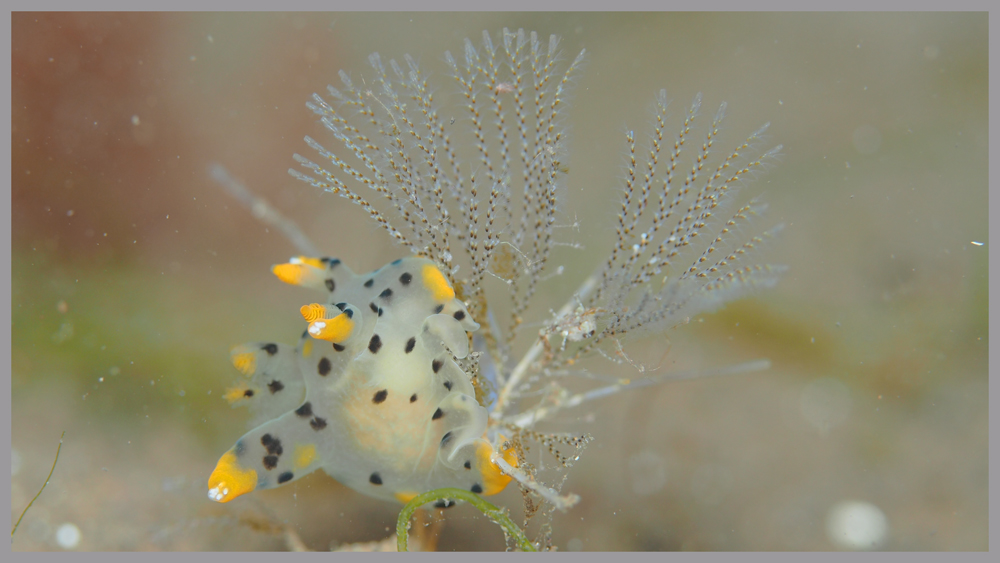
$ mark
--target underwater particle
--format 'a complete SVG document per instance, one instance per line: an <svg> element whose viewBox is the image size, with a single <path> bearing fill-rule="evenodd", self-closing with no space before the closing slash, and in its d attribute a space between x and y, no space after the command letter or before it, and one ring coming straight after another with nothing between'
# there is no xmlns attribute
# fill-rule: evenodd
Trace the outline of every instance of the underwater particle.
<svg viewBox="0 0 1000 563"><path fill-rule="evenodd" d="M852 402L849 389L840 380L830 377L820 377L810 382L804 387L800 396L800 412L809 424L824 434L833 428L842 424L848 419L852 406Z"/></svg>
<svg viewBox="0 0 1000 563"><path fill-rule="evenodd" d="M628 464L632 490L636 495L645 496L655 493L663 489L667 480L666 463L661 455L649 449L645 449L630 457Z"/></svg>
<svg viewBox="0 0 1000 563"><path fill-rule="evenodd" d="M852 135L852 141L853 145L858 152L862 154L872 154L878 151L881 145L882 139L880 132L873 126L865 124L855 129Z"/></svg>
<svg viewBox="0 0 1000 563"><path fill-rule="evenodd" d="M79 544L81 537L81 531L74 523L64 523L57 528L55 536L57 544L62 548L67 550L76 548Z"/></svg>
<svg viewBox="0 0 1000 563"><path fill-rule="evenodd" d="M869 502L852 500L842 501L834 505L827 514L826 529L828 539L839 548L849 550L875 550L882 546L885 542L888 530L888 522L886 516L877 506Z"/></svg>
<svg viewBox="0 0 1000 563"><path fill-rule="evenodd" d="M54 343L60 344L72 338L74 334L74 328L72 322L65 322L60 325L60 327L51 337Z"/></svg>

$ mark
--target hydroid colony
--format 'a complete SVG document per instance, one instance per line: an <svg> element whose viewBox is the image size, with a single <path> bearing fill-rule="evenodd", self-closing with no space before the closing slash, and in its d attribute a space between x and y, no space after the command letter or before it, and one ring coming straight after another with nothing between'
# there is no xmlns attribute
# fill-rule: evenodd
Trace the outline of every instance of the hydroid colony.
<svg viewBox="0 0 1000 563"><path fill-rule="evenodd" d="M555 35L544 42L534 33L503 31L496 41L485 31L478 47L467 39L460 55L444 54L462 103L445 111L436 104L436 92L411 57L387 63L373 53L367 80L359 84L342 70L340 86L306 103L329 133L325 141L305 139L315 156L293 156L302 168L289 170L293 177L355 203L410 255L367 274L355 274L337 259L300 256L273 269L281 281L316 288L327 299L301 307L306 327L296 346L262 342L234 348L233 361L246 378L226 394L231 402L253 406L259 424L222 457L209 482L209 497L224 502L252 490L281 485L319 468L363 494L405 502L430 488L454 487L492 495L516 479L531 511L540 501L563 510L579 499L540 482L525 450L539 441L564 468L576 460L589 436L545 433L538 425L559 412L623 389L653 383L654 379L598 385L584 391L567 389L568 376L583 375L577 363L593 355L629 363L622 343L635 334L669 329L756 288L774 285L779 268L755 263L754 252L770 233L751 234L751 220L764 206L736 201L737 189L775 158L781 147L759 151L764 126L731 151L719 154L715 145L725 113L724 103L704 125L700 97L681 112L679 132L668 133L668 100L663 90L655 97L651 129L644 134L626 133L627 159L614 241L606 256L555 313L532 311L533 296L545 279L563 271L552 265L553 248L572 243L560 238L561 187L578 182L564 167L566 97L585 55L562 59Z"/></svg>

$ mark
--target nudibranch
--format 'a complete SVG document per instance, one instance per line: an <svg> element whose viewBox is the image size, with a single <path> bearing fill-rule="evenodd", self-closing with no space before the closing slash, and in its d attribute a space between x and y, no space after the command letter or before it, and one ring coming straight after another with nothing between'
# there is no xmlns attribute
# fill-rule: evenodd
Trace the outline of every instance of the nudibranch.
<svg viewBox="0 0 1000 563"><path fill-rule="evenodd" d="M231 361L244 378L225 395L233 404L251 404L262 423L239 439L219 460L208 481L209 499L224 503L248 492L287 484L319 468L343 484L369 496L404 502L433 488L456 487L487 495L501 492L511 480L493 460L502 457L508 464L517 465L517 455L502 439L487 440L488 409L478 403L471 379L455 361L469 355L469 334L479 328L441 270L430 259L415 257L400 259L370 273L357 275L337 259L297 257L272 269L281 281L328 292L327 302L304 305L300 311L308 325L297 346L263 342L234 347Z"/></svg>

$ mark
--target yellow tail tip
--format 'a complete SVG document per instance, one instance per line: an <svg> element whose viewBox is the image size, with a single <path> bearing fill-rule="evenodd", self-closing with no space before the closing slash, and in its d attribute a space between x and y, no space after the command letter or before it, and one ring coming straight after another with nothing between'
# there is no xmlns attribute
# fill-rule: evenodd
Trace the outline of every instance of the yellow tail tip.
<svg viewBox="0 0 1000 563"><path fill-rule="evenodd" d="M499 466L491 460L495 449L484 439L477 449L477 464L483 478L483 495L494 495L505 489L512 479L512 477L503 473ZM514 447L510 446L497 453L509 464L514 467L518 467L518 457ZM505 438L500 436L501 442L506 443Z"/></svg>
<svg viewBox="0 0 1000 563"><path fill-rule="evenodd" d="M208 497L214 501L224 503L255 489L257 484L257 475L255 470L242 468L234 453L231 449L221 457L215 469L210 476L208 482Z"/></svg>

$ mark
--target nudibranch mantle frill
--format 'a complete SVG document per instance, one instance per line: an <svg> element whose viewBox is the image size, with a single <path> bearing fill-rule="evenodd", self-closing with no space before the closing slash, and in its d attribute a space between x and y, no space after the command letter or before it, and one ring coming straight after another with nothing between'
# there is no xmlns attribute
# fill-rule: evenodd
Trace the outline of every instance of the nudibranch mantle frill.
<svg viewBox="0 0 1000 563"><path fill-rule="evenodd" d="M343 484L373 497L407 502L416 495L436 488L456 487L484 494L496 494L511 481L492 460L499 456L516 466L518 456L500 439L499 449L486 439L488 410L477 402L471 379L453 360L469 355L469 334L479 328L441 271L429 259L414 257L397 260L369 274L357 275L336 259L297 257L272 269L282 281L328 292L328 302L306 305L300 310L308 325L297 346L263 342L236 346L231 361L246 378L226 393L227 401L254 406L257 421L265 421L242 437L220 459L208 482L209 498L224 503L250 491L275 487L295 480L319 468Z"/></svg>

